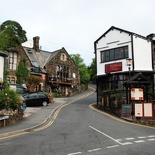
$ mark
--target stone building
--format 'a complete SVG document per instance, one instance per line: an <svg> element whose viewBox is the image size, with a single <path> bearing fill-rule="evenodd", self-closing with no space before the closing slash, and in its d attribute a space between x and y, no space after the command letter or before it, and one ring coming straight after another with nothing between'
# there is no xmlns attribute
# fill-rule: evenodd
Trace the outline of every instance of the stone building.
<svg viewBox="0 0 155 155"><path fill-rule="evenodd" d="M69 96L73 94L78 92L80 87L80 77L78 67L70 56L65 49L66 48L62 48L53 52L45 51L41 49L40 50L39 39L41 39L37 36L33 38L33 41L28 41L22 44L22 47L17 50L18 51L10 52L9 57L9 73L8 80L13 83L13 82L16 83L16 78L15 74L19 61L24 58L27 60L26 63L27 68L30 70L30 74L32 75L39 76L43 79L43 82L38 86L37 90L48 91L57 92L63 95L64 96ZM11 64L12 60L15 63Z"/></svg>

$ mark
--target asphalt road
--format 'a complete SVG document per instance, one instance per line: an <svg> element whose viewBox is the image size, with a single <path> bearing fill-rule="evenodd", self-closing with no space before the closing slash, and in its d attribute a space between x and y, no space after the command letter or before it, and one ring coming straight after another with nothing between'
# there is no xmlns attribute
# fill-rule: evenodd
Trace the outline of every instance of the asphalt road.
<svg viewBox="0 0 155 155"><path fill-rule="evenodd" d="M134 125L113 119L89 108L89 104L96 102L96 92L87 97L64 106L57 110L54 115L55 119L48 127L28 133L14 137L0 140L0 154L9 155L155 155L155 129Z"/></svg>

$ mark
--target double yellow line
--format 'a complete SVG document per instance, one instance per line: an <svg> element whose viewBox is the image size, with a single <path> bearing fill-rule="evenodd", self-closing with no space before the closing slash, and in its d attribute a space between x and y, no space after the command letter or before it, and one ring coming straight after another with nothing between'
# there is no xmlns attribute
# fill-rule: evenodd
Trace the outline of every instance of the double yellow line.
<svg viewBox="0 0 155 155"><path fill-rule="evenodd" d="M92 90L94 90L90 93L84 95L79 98L78 98L75 100L68 103L62 105L55 110L57 111L55 111L51 121L47 122L49 123L45 125L46 126L40 127L34 130L35 131L39 131L47 128L53 124L59 113L62 108L64 108L64 107L69 105L73 103L78 100L82 99L90 95L95 92L95 89L91 87Z"/></svg>

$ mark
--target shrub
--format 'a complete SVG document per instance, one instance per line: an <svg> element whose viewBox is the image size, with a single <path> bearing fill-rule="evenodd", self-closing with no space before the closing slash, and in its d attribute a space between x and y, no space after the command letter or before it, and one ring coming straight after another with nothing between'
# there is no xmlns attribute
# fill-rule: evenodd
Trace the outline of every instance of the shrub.
<svg viewBox="0 0 155 155"><path fill-rule="evenodd" d="M1 93L0 91L0 109L9 109L13 110L17 109L21 107L21 103L22 103L19 95L13 90L8 89L4 89Z"/></svg>

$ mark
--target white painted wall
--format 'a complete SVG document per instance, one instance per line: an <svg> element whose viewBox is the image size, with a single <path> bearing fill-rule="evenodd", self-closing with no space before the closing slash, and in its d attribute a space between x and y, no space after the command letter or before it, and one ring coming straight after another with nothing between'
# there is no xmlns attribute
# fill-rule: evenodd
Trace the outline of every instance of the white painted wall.
<svg viewBox="0 0 155 155"><path fill-rule="evenodd" d="M145 71L150 71L154 70L152 68L152 55L151 50L152 52L151 46L151 42L148 42L147 40L134 36L133 37L133 46L134 50L133 48L134 54L134 68L135 72L136 70L140 71L138 70Z"/></svg>
<svg viewBox="0 0 155 155"><path fill-rule="evenodd" d="M110 31L106 34L106 36L100 39L97 44L97 73L98 77L100 75L104 75L105 73L105 64L109 64L118 62L122 62L122 70L124 71L128 71L128 66L127 68L126 60L122 60L112 61L104 63L101 63L101 56L100 52L104 50L120 47L128 45L129 51L129 57L132 58L131 40L131 36L129 34L122 32L119 31L115 29ZM117 43L108 44L106 44L111 42L115 42ZM106 47L108 48L103 48Z"/></svg>
<svg viewBox="0 0 155 155"><path fill-rule="evenodd" d="M106 64L110 64L118 62L122 62L122 71L119 72L121 72L128 71L128 67L126 63L126 59L119 60L115 61L105 62L106 63L101 63L101 56L100 52L104 50L120 47L125 46L127 45L129 50L129 58L133 59L134 67L134 71L153 71L152 66L152 55L151 50L152 52L151 46L151 42L150 42L145 39L138 36L133 36L133 57L132 54L132 50L131 35L130 35L127 33L118 31L118 30L115 29L108 32L105 37L103 37L98 41L97 46L96 54L97 58L97 76L106 74L105 71L105 66ZM115 42L117 43L108 44L106 44L111 42ZM133 68L133 66L131 66L131 71ZM123 43L125 44L122 44Z"/></svg>
<svg viewBox="0 0 155 155"><path fill-rule="evenodd" d="M4 68L4 57L0 56L0 77L2 80L3 82L3 78Z"/></svg>

